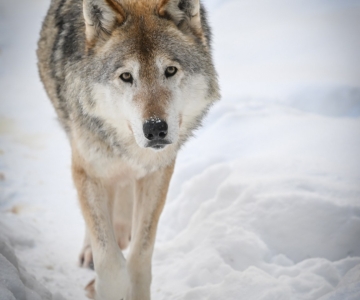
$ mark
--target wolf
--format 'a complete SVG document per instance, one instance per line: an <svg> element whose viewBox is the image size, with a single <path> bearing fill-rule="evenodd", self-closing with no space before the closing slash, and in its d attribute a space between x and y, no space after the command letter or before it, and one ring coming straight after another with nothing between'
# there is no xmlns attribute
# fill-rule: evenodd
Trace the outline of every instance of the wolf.
<svg viewBox="0 0 360 300"><path fill-rule="evenodd" d="M204 7L199 0L53 0L43 23L37 50L39 74L46 91L56 111L58 118L68 137L72 152L72 174L86 226L84 246L80 256L80 263L84 268L94 264L96 278L86 287L90 298L105 300L150 300L151 262L158 222L165 203L168 188L178 151L199 125L213 103L220 98L217 74L213 63L211 49L211 34ZM121 251L129 246L127 260Z"/></svg>

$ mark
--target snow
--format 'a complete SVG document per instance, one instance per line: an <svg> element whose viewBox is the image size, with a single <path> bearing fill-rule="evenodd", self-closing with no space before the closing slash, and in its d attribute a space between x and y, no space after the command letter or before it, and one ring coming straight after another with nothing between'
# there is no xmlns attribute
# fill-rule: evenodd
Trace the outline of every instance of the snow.
<svg viewBox="0 0 360 300"><path fill-rule="evenodd" d="M360 123L360 2L356 0L318 0L228 1L208 0L209 16L214 32L214 56L221 84L223 99L213 107L202 128L179 154L166 205L160 221L153 261L152 299L210 300L215 299L241 300L355 300L360 299ZM69 144L55 118L55 114L38 78L34 53L39 30L49 2L45 0L0 1L0 299L78 299L86 299L83 288L94 276L93 271L79 268L76 263L84 235L84 226L71 177Z"/></svg>

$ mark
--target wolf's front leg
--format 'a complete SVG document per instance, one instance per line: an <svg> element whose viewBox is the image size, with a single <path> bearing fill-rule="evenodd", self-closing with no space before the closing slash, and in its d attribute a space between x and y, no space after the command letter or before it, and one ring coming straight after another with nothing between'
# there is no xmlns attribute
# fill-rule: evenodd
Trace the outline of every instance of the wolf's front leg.
<svg viewBox="0 0 360 300"><path fill-rule="evenodd" d="M73 175L79 198L82 210L90 236L94 262L96 272L95 289L95 295L93 295L96 300L125 300L129 282L127 273L125 260L119 248L114 234L110 211L110 205L108 191L102 181L87 174L83 167L77 163L75 159L73 161Z"/></svg>
<svg viewBox="0 0 360 300"><path fill-rule="evenodd" d="M130 246L130 250L127 262L127 266L130 278L130 287L127 300L150 300L151 268L151 262L155 239L158 221L165 202L169 184L173 172L174 162L170 166L150 174L136 182L136 194L133 212L132 234L132 238Z"/></svg>

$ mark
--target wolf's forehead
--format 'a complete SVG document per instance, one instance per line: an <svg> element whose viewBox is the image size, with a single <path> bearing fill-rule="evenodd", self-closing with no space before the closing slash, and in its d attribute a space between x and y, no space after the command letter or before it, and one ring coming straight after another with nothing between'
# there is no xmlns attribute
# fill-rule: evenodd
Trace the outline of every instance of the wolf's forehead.
<svg viewBox="0 0 360 300"><path fill-rule="evenodd" d="M135 15L142 16L150 14L156 14L156 13L160 6L165 4L169 0L122 0L121 3L126 9L126 11L130 14Z"/></svg>
<svg viewBox="0 0 360 300"><path fill-rule="evenodd" d="M159 70L159 66L163 66L167 63L175 61L181 66L183 70L192 73L197 73L201 71L206 63L206 57L199 52L194 42L183 34L173 23L148 13L142 16L132 15L124 25L119 27L112 35L111 41L106 48L106 53L103 57L107 62L103 65L110 67L115 71L119 66L126 66L128 62L134 61L138 63L140 75L146 76Z"/></svg>
<svg viewBox="0 0 360 300"><path fill-rule="evenodd" d="M132 17L128 24L126 24L118 29L118 32L112 35L112 44L108 49L120 59L123 60L135 60L147 65L154 65L159 58L160 57L176 60L176 52L181 46L182 38L178 31L167 24L161 24L165 22L149 17L140 18Z"/></svg>

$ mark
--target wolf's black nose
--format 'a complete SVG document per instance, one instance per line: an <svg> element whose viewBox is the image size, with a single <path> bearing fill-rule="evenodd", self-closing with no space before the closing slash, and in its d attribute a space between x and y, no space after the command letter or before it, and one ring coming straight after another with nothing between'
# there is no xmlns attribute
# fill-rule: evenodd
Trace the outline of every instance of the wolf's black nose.
<svg viewBox="0 0 360 300"><path fill-rule="evenodd" d="M165 138L167 134L168 130L168 126L166 122L159 119L148 119L143 125L143 130L145 137L149 140L161 140Z"/></svg>

